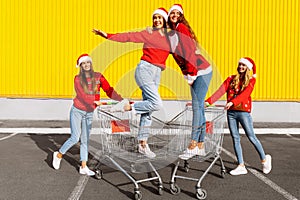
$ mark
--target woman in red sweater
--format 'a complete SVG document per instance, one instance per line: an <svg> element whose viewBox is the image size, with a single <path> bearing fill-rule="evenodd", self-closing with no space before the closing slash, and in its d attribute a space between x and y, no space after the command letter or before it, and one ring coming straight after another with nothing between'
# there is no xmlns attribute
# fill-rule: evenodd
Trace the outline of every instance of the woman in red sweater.
<svg viewBox="0 0 300 200"><path fill-rule="evenodd" d="M260 142L255 135L253 127L253 123L252 118L250 114L252 105L251 94L254 88L256 80L256 67L254 61L248 57L244 57L239 60L237 69L238 73L227 78L216 92L210 97L206 101L206 103L211 104L215 102L226 93L227 95L227 102L225 108L227 111L227 119L229 128L233 141L234 148L237 159L239 165L235 169L230 171L230 175L236 175L247 174L247 170L245 166L242 153L242 149L240 141L239 128L239 124L241 125L245 132L248 138L254 146L258 153L260 157L262 164L264 173L267 174L270 172L272 167L271 162L271 155L266 155ZM250 72L253 68L253 75L251 78Z"/></svg>
<svg viewBox="0 0 300 200"><path fill-rule="evenodd" d="M63 156L68 150L80 141L80 154L81 166L78 173L92 176L96 174L87 167L88 153L89 137L92 126L93 114L94 109L100 104L100 87L104 90L109 98L119 101L123 99L110 85L103 75L93 70L92 61L91 57L87 54L81 54L77 60L77 64L76 66L80 68L79 74L75 76L74 81L74 85L76 93L76 96L73 100L73 104L70 111L70 121L71 135L69 139L65 142L59 150L53 153L53 160L52 164L55 170L60 169L60 163Z"/></svg>
<svg viewBox="0 0 300 200"><path fill-rule="evenodd" d="M204 145L204 141L206 133L206 122L204 110L204 101L212 76L212 68L210 64L200 53L197 38L185 17L183 9L180 4L174 4L170 9L168 14L169 16L168 23L171 30L168 34L171 46L171 51L174 58L181 70L190 87L192 99L192 107L193 115L192 124L191 141L187 149L183 154L179 156L182 159L188 159L196 155L205 155Z"/></svg>
<svg viewBox="0 0 300 200"><path fill-rule="evenodd" d="M162 107L162 101L158 92L158 88L160 83L161 72L166 68L165 63L170 51L169 43L166 36L166 24L168 16L167 11L163 8L158 8L152 13L153 25L153 32L152 34L145 30L140 32L133 32L112 34L108 34L103 31L95 29L92 31L96 34L113 41L122 42L126 42L143 43L143 54L135 72L135 80L142 92L143 101L139 102L135 102L132 106L125 105L125 110L131 110L135 113L141 115L140 122L140 127L138 135L139 144L138 147L140 153L150 158L156 157L155 153L151 151L147 143L147 140L149 136L149 128L152 122L151 117L152 112L160 110Z"/></svg>

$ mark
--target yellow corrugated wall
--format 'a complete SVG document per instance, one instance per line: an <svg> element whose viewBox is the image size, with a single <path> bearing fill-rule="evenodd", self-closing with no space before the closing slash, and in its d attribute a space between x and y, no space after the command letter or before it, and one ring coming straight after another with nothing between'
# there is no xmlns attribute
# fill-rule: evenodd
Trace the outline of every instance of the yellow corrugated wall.
<svg viewBox="0 0 300 200"><path fill-rule="evenodd" d="M197 35L202 48L202 52L212 62L214 69L214 76L209 90L209 94L216 90L223 80L229 75L236 73L237 61L241 56L248 56L253 58L257 66L257 83L253 95L253 99L259 101L299 101L300 95L299 79L300 75L299 68L299 0L293 0L203 0L199 1L183 0L113 0L109 1L95 0L88 1L70 0L63 1L16 0L2 2L0 17L0 45L1 70L0 81L0 97L31 98L72 98L74 94L73 85L73 78L79 72L75 67L77 56L85 52L90 53L94 60L94 69L103 72L112 85L125 97L141 99L141 94L135 83L133 75L135 67L141 56L141 45L131 44L120 44L104 40L91 32L92 28L99 28L111 33L118 32L140 30L152 25L151 17L153 10L159 7L169 8L173 3L182 3L186 17ZM167 63L168 67L162 74L160 92L163 99L190 99L189 89L170 55Z"/></svg>

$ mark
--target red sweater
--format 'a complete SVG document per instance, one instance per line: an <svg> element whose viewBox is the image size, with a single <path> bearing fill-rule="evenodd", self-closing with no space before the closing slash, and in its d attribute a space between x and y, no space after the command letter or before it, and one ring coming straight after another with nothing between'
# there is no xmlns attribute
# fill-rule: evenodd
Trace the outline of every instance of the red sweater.
<svg viewBox="0 0 300 200"><path fill-rule="evenodd" d="M80 79L79 75L76 75L74 79L74 85L76 93L76 97L73 100L73 105L77 108L84 111L89 112L93 112L94 110L97 106L94 102L95 101L99 101L100 99L100 88L102 88L106 93L109 98L119 101L123 99L110 85L103 75L95 71L94 76L97 87L97 91L95 94L92 87L91 78L87 78L89 94L85 93L83 88L80 83Z"/></svg>
<svg viewBox="0 0 300 200"><path fill-rule="evenodd" d="M230 85L231 82L235 76L236 75L231 75L233 76L228 77L214 94L205 101L212 105L215 102L226 93L227 93L227 102L232 102L234 106L231 106L229 110L235 110L240 111L251 112L252 103L251 96L250 96L254 88L255 82L256 84L256 79L252 77L250 80L250 82L246 88L245 87L243 91L240 90L240 86L237 90L231 88Z"/></svg>
<svg viewBox="0 0 300 200"><path fill-rule="evenodd" d="M163 70L166 68L165 63L170 51L170 47L168 42L167 37L163 36L158 32L160 31L155 31L151 34L146 31L143 31L139 32L133 32L123 33L111 34L107 34L107 38L114 41L121 42L125 42L144 43L143 50L143 54L141 58L141 59L159 67Z"/></svg>
<svg viewBox="0 0 300 200"><path fill-rule="evenodd" d="M180 23L177 26L174 34L176 33L178 37L178 41L171 41L175 38L169 37L171 44L177 44L175 51L173 52L173 56L175 60L181 69L182 73L186 76L188 74L192 76L196 76L199 69L203 70L206 69L210 66L210 64L202 55L198 54L195 53L197 49L196 45L193 39L189 30L184 24Z"/></svg>

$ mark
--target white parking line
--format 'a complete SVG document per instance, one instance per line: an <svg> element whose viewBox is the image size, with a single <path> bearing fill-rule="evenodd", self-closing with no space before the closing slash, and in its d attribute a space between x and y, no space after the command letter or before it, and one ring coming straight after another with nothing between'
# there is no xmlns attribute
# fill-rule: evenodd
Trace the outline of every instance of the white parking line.
<svg viewBox="0 0 300 200"><path fill-rule="evenodd" d="M79 180L78 181L76 186L71 194L68 199L69 200L79 200L82 194L82 193L84 190L89 178L89 176L83 175L85 176L80 176Z"/></svg>
<svg viewBox="0 0 300 200"><path fill-rule="evenodd" d="M298 200L298 199L279 186L275 183L273 182L269 179L261 174L261 173L254 169L249 168L248 170L259 179L265 183L265 184L269 186L274 190L285 197L285 199L290 200ZM235 160L236 159L235 155L230 152L227 150L223 148L222 147L222 151L230 157ZM248 165L250 164L246 163L244 164L250 166Z"/></svg>
<svg viewBox="0 0 300 200"><path fill-rule="evenodd" d="M286 135L294 140L300 141L300 138L293 137L292 135L288 134L286 134Z"/></svg>
<svg viewBox="0 0 300 200"><path fill-rule="evenodd" d="M79 200L82 194L89 179L89 176L80 176L80 177L78 181L76 186L70 195L68 199L69 200ZM101 151L91 146L89 147L90 151L89 152L94 156L94 160L95 159L98 161L101 154Z"/></svg>
<svg viewBox="0 0 300 200"><path fill-rule="evenodd" d="M14 136L18 134L19 133L13 133L9 135L2 138L0 138L0 141L7 139Z"/></svg>

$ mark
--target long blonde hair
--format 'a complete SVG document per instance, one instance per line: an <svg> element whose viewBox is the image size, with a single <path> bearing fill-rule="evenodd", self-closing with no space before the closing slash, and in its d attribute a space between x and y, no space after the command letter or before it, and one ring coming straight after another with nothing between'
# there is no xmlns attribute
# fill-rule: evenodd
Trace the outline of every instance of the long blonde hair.
<svg viewBox="0 0 300 200"><path fill-rule="evenodd" d="M251 76L250 75L250 69L249 71L248 67L244 73L245 74L241 76L241 74L239 73L237 73L231 82L230 85L231 88L236 90L237 88L238 90L239 86L241 86L240 91L242 91L249 85Z"/></svg>

